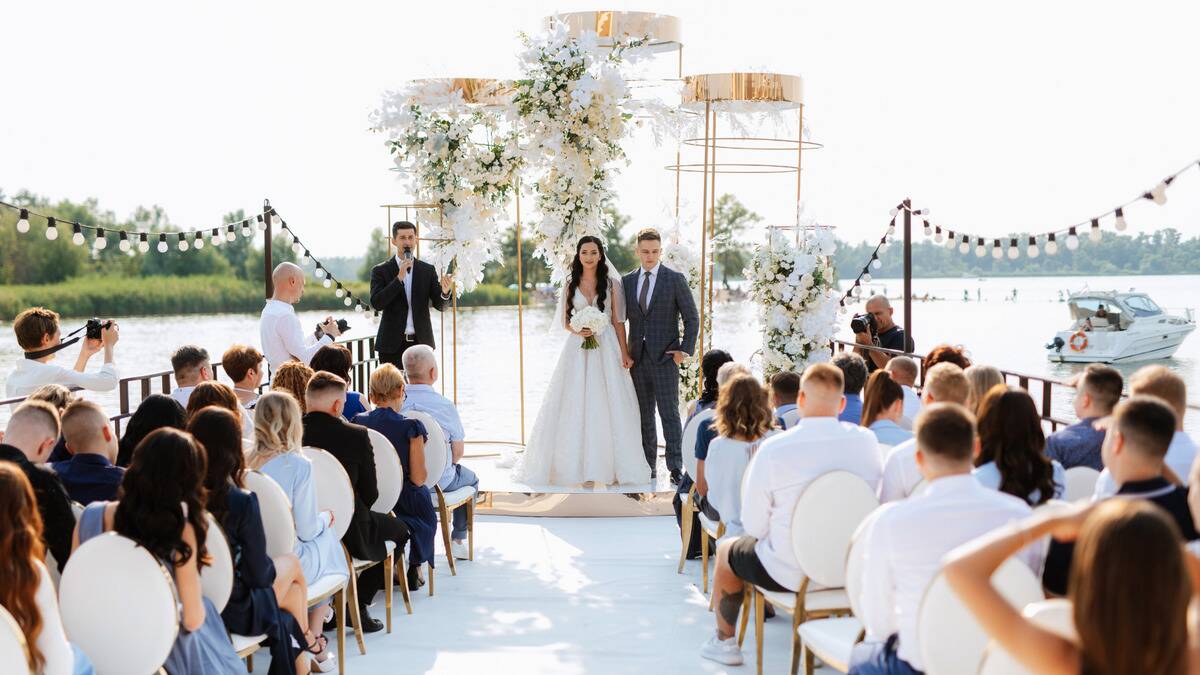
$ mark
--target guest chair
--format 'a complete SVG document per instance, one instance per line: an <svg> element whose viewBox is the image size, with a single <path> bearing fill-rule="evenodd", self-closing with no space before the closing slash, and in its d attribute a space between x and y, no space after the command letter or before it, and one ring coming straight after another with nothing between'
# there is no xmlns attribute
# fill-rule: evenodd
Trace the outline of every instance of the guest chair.
<svg viewBox="0 0 1200 675"><path fill-rule="evenodd" d="M1083 502L1088 501L1092 498L1100 473L1091 467L1077 466L1066 470L1066 482L1064 499L1069 502Z"/></svg>
<svg viewBox="0 0 1200 675"><path fill-rule="evenodd" d="M232 553L226 535L211 513L206 513L207 528L206 549L210 557L210 563L199 571L203 595L211 600L218 612L223 611L233 590L235 576ZM252 656L267 638L265 634L247 636L230 633L230 639L238 656L247 660L247 670L252 670Z"/></svg>
<svg viewBox="0 0 1200 675"><path fill-rule="evenodd" d="M987 635L948 584L943 573L939 573L926 590L918 611L917 624L919 646L927 675L960 675L965 672L977 672L988 641ZM991 581L996 590L1012 605L1020 607L1045 599L1040 581L1020 559L1010 558L994 573Z"/></svg>
<svg viewBox="0 0 1200 675"><path fill-rule="evenodd" d="M1079 641L1073 622L1073 612L1071 602L1065 599L1051 599L1030 604L1025 607L1022 613L1034 623L1069 640ZM991 640L986 648L978 675L1032 675L1030 671L1020 664L1010 653Z"/></svg>
<svg viewBox="0 0 1200 675"><path fill-rule="evenodd" d="M879 505L873 489L860 477L845 471L834 471L818 477L805 488L794 508L791 525L792 546L805 577L796 593L781 593L766 590L756 586L747 586L739 639L739 645L744 639L752 601L755 617L757 668L759 675L763 672L763 636L764 602L769 601L776 607L792 614L792 650L791 673L798 672L800 656L799 626L811 619L850 615L852 611L844 585L846 578L845 564L853 535L864 519Z"/></svg>
<svg viewBox="0 0 1200 675"><path fill-rule="evenodd" d="M16 675L35 675L29 668L29 653L28 644L24 634L18 623L6 609L0 606L0 672L9 673Z"/></svg>
<svg viewBox="0 0 1200 675"><path fill-rule="evenodd" d="M265 474L252 470L245 472L243 477L248 489L255 493L258 499L266 538L268 556L277 557L294 551L296 542L294 518L291 505L283 489ZM311 608L332 598L335 613L337 650L338 654L344 657L345 649L346 594L349 583L348 576L340 574L327 574L308 584L307 607ZM338 658L339 675L344 675L344 659Z"/></svg>
<svg viewBox="0 0 1200 675"><path fill-rule="evenodd" d="M59 596L63 625L68 639L85 653L92 662L98 675L124 675L130 673L153 673L159 670L169 655L178 634L181 617L178 596L171 574L154 556L134 542L113 532L107 532L87 540L74 551L62 575Z"/></svg>
<svg viewBox="0 0 1200 675"><path fill-rule="evenodd" d="M378 497L371 507L372 511L391 515L403 487L403 468L396 450L392 443L381 433L373 429L368 429L376 467ZM399 579L402 596L408 615L413 612L407 578L404 551L400 546L394 553L394 567L388 571L385 583L387 595L392 595L391 586L393 577ZM387 625L387 632L391 632L391 616L389 611Z"/></svg>
<svg viewBox="0 0 1200 675"><path fill-rule="evenodd" d="M682 546L677 572L682 575L688 550L690 546L692 523L698 512L695 505L696 501L696 489L695 482L698 463L694 451L700 423L705 420L710 420L715 414L715 409L706 409L696 414L686 425L683 432L681 451L684 468L686 472L693 480L693 484L686 495L682 496L680 531L681 529Z"/></svg>
<svg viewBox="0 0 1200 675"><path fill-rule="evenodd" d="M710 539L714 542L724 536L726 528L722 521L713 521L697 510L694 514L699 520L700 529L702 534L701 543L702 577L702 592L708 594L710 546Z"/></svg>
<svg viewBox="0 0 1200 675"><path fill-rule="evenodd" d="M434 507L438 511L445 553L452 576L456 574L456 564L451 548L451 511L463 505L467 505L468 551L468 559L473 561L474 539L474 508L476 488L468 486L446 493L436 484L445 469L449 454L448 445L444 432L435 420L427 413L416 411L405 411L405 416L419 421L425 426L428 436L425 445L425 456L427 473L426 486L430 489ZM433 592L432 568L430 568L430 596Z"/></svg>

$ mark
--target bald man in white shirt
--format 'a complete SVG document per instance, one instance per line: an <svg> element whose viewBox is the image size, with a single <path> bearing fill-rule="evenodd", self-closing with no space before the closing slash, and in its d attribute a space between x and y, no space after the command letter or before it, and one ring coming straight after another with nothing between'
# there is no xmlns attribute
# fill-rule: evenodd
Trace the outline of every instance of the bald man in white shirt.
<svg viewBox="0 0 1200 675"><path fill-rule="evenodd" d="M260 335L263 352L271 368L275 369L288 360L295 359L307 364L321 347L331 343L341 334L332 316L328 316L320 326L321 336L317 338L305 333L301 327L293 306L302 298L305 285L305 277L302 269L293 263L285 262L275 267L272 275L273 289L272 298L266 301L260 320Z"/></svg>

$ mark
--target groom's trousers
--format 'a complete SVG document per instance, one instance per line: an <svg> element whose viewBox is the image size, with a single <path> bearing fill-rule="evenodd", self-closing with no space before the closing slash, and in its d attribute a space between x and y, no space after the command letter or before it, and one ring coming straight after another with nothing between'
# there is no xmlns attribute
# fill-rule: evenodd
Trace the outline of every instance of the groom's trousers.
<svg viewBox="0 0 1200 675"><path fill-rule="evenodd" d="M661 420L666 444L665 456L667 469L673 471L682 470L681 444L682 440L682 429L679 411L679 367L670 359L664 364L655 363L644 357L636 363L630 370L639 405L643 448L648 463L652 471L656 469L657 446L657 435L655 421L655 407Z"/></svg>

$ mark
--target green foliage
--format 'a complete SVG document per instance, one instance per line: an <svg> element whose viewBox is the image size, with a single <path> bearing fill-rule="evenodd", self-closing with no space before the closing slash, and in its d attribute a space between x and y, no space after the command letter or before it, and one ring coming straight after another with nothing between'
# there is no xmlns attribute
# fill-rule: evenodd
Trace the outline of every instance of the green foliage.
<svg viewBox="0 0 1200 675"><path fill-rule="evenodd" d="M52 241L45 239L46 223L38 218L30 217L30 231L22 235L15 230L18 212L5 208L0 210L0 283L7 284L51 283L64 280L81 272L88 264L87 246L75 246L71 241L72 231L66 226L58 226L58 240ZM102 226L111 224L112 214L97 214L97 206L94 199L79 205L64 201L53 205L44 198L23 191L6 201L57 217L96 224Z"/></svg>
<svg viewBox="0 0 1200 675"><path fill-rule="evenodd" d="M389 255L389 239L386 232L382 229L372 228L366 254L358 270L358 279L369 282L373 266L385 260Z"/></svg>
<svg viewBox="0 0 1200 675"><path fill-rule="evenodd" d="M751 255L749 247L744 243L737 241L738 237L744 234L749 226L762 220L761 216L749 210L731 194L723 194L716 200L713 222L714 237L714 251L724 287L729 289L729 278L741 278L744 269Z"/></svg>
<svg viewBox="0 0 1200 675"><path fill-rule="evenodd" d="M621 239L621 233L624 228L631 220L629 216L622 214L613 205L609 204L604 207L609 225L604 229L605 253L607 258L621 274L628 273L638 265L635 250L636 241L634 234L624 240Z"/></svg>

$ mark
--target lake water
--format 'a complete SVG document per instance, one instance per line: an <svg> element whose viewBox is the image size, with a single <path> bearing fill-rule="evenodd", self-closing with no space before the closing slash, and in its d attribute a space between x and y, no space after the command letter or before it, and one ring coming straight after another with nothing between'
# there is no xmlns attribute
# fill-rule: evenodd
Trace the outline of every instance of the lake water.
<svg viewBox="0 0 1200 675"><path fill-rule="evenodd" d="M1104 277L1029 277L982 279L916 279L912 287L917 298L929 294L931 300L913 302L913 331L918 353L942 342L966 346L974 361L1028 374L1064 379L1082 367L1047 362L1043 345L1069 322L1065 303L1059 302L1059 294L1083 288L1144 291L1168 310L1197 305L1200 275L1180 276ZM457 396L470 439L496 441L520 441L521 397L516 307L459 309L457 321ZM193 343L205 347L215 360L232 342L258 343L257 315L238 314L122 318L116 363L124 376L169 369L169 354L180 344ZM540 305L524 311L525 417L527 436L561 348L563 334L551 327L553 307ZM713 345L730 351L738 361L749 361L762 342L755 310L750 302L721 302L715 308ZM1186 378L1192 403L1200 402L1200 336L1187 339L1173 359L1163 362ZM9 324L0 324L0 386L20 355ZM455 381L451 345L452 323L449 313L445 319L446 370L443 375L447 395L452 395ZM898 298L903 290L900 279L873 280L868 290ZM370 335L375 329L366 317L350 312L345 315L353 327L347 337ZM1068 390L1055 393L1055 414L1071 417ZM118 409L116 395L92 395L113 413ZM302 325L314 325L326 312L305 312L300 315ZM57 361L69 367L78 353L72 346ZM1191 412L1187 421L1188 430L1200 430L1200 413ZM841 317L840 338L851 339L847 317ZM73 329L83 321L64 319L64 326ZM902 321L902 308L896 299L896 321ZM1128 375L1137 365L1119 367ZM8 410L0 410L0 422L7 418Z"/></svg>

